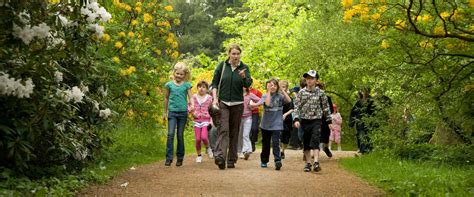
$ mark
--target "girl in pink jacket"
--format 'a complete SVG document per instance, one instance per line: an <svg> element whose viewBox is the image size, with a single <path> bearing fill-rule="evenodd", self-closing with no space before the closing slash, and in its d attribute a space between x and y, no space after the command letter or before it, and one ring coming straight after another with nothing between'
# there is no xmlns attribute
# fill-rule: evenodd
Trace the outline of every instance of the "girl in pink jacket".
<svg viewBox="0 0 474 197"><path fill-rule="evenodd" d="M212 104L213 98L207 93L209 85L206 81L200 81L197 85L198 93L193 95L192 100L195 108L193 112L193 118L194 116L193 125L195 132L195 137L196 143L195 145L198 156L196 159L196 162L200 163L202 162L201 147L201 141L206 147L206 152L211 158L212 151L209 147L208 136L208 126L210 123L211 119L210 115L208 111L209 106Z"/></svg>
<svg viewBox="0 0 474 197"><path fill-rule="evenodd" d="M338 151L341 151L341 132L342 118L340 114L337 110L337 105L335 104L333 104L333 112L331 116L332 118L332 124L330 136L329 140L329 149L331 149L331 144L333 141L336 142Z"/></svg>

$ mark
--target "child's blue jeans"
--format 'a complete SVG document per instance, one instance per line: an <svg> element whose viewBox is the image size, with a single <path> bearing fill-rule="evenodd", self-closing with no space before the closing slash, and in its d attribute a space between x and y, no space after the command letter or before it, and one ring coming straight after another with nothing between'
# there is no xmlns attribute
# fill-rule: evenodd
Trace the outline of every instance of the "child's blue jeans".
<svg viewBox="0 0 474 197"><path fill-rule="evenodd" d="M168 134L167 138L166 155L166 160L173 160L174 144L174 137L177 129L177 150L176 155L178 160L182 160L184 157L185 152L184 139L184 131L187 120L188 111L179 112L175 112L171 111L168 114Z"/></svg>

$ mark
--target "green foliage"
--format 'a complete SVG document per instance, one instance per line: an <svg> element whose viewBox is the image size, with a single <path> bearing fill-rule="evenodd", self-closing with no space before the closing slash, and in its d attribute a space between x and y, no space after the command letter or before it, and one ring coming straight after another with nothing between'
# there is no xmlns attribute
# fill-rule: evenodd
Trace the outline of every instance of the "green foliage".
<svg viewBox="0 0 474 197"><path fill-rule="evenodd" d="M190 53L194 55L204 54L213 57L218 55L222 50L222 41L230 37L229 36L220 31L214 22L222 18L226 13L226 9L231 8L238 8L242 5L241 1L217 0L200 0L196 1L176 0L178 1L173 1L176 11L181 13L180 18L181 23L173 29L176 31L180 45L179 50L183 53Z"/></svg>
<svg viewBox="0 0 474 197"><path fill-rule="evenodd" d="M356 173L357 175L382 188L391 195L400 196L414 195L429 196L450 195L459 196L472 196L474 191L474 170L473 165L456 166L440 164L437 162L424 162L409 160L401 160L397 157L386 153L378 152L359 157L342 159L341 164L345 168Z"/></svg>

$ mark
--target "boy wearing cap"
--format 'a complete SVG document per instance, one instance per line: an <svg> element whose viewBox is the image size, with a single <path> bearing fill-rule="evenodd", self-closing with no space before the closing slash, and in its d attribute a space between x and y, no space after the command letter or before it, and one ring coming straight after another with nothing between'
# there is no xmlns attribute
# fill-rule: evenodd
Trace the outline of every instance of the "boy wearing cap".
<svg viewBox="0 0 474 197"><path fill-rule="evenodd" d="M303 141L305 160L306 163L304 169L305 172L311 172L311 166L316 173L321 170L319 162L319 150L321 126L322 121L325 121L328 123L330 128L332 127L331 117L327 97L323 90L316 87L319 77L316 71L310 70L302 76L306 79L306 88L299 91L295 99L294 126L298 128L301 126L303 133ZM314 163L311 162L311 150L313 150L314 158ZM326 119L322 120L323 113Z"/></svg>

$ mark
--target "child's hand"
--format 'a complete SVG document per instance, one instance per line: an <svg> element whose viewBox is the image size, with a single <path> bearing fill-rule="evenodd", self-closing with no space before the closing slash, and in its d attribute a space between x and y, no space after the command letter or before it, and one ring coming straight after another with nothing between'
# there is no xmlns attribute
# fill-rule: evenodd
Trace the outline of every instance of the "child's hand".
<svg viewBox="0 0 474 197"><path fill-rule="evenodd" d="M189 108L189 112L191 113L194 112L194 106L191 105Z"/></svg>
<svg viewBox="0 0 474 197"><path fill-rule="evenodd" d="M295 121L294 124L295 128L299 128L300 126L300 125L299 121Z"/></svg>

